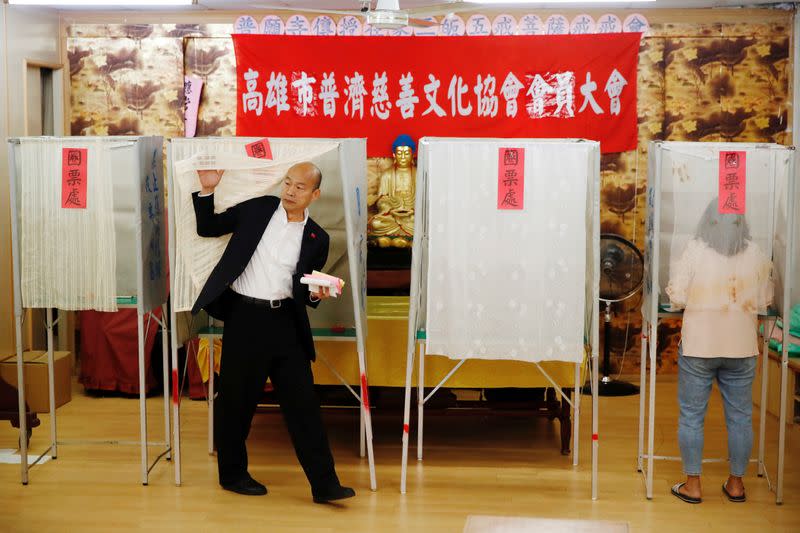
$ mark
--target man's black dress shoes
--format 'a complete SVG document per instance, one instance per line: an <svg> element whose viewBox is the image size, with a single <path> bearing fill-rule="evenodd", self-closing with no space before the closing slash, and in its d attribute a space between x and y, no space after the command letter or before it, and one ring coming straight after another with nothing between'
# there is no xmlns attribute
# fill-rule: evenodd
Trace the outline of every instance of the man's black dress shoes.
<svg viewBox="0 0 800 533"><path fill-rule="evenodd" d="M325 503L350 498L355 496L355 491L351 488L337 485L316 491L312 491L313 501L316 503Z"/></svg>
<svg viewBox="0 0 800 533"><path fill-rule="evenodd" d="M222 485L223 489L240 494L253 496L266 495L268 491L266 487L252 478L248 476L249 477L232 484L226 484Z"/></svg>

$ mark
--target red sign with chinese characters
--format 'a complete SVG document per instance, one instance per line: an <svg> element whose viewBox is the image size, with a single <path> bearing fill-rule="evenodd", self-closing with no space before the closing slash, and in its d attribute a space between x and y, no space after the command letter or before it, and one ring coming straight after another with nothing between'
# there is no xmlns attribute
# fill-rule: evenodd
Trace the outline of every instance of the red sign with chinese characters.
<svg viewBox="0 0 800 533"><path fill-rule="evenodd" d="M62 148L62 184L61 207L83 209L87 208L87 149L83 148Z"/></svg>
<svg viewBox="0 0 800 533"><path fill-rule="evenodd" d="M722 151L719 155L719 168L718 209L720 214L745 214L746 204L746 151Z"/></svg>
<svg viewBox="0 0 800 533"><path fill-rule="evenodd" d="M249 157L265 159L272 159L272 154L269 140L265 138L248 144L245 147L246 152Z"/></svg>
<svg viewBox="0 0 800 533"><path fill-rule="evenodd" d="M638 33L613 34L473 37L337 37L257 35L232 35L237 59L237 136L331 137L368 137L368 156L389 156L394 138L404 132L417 139L426 136L537 138L583 138L600 141L602 153L634 150L637 144L637 65L640 37Z"/></svg>
<svg viewBox="0 0 800 533"><path fill-rule="evenodd" d="M520 210L524 209L524 148L500 148L498 162L498 189L497 208L500 210Z"/></svg>

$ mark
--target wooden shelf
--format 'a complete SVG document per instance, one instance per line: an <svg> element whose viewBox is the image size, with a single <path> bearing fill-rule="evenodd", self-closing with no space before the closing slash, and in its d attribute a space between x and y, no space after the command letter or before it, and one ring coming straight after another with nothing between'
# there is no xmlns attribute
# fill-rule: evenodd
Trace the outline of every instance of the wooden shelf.
<svg viewBox="0 0 800 533"><path fill-rule="evenodd" d="M794 358L790 357L788 360L788 368L796 373L800 373L800 358ZM776 361L780 362L782 358L781 354L770 349L769 352L769 358Z"/></svg>

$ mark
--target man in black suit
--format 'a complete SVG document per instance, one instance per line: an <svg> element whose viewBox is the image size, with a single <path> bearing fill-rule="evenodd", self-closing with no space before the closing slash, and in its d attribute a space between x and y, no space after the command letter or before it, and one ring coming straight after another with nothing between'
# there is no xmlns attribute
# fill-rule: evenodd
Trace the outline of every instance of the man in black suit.
<svg viewBox="0 0 800 533"><path fill-rule="evenodd" d="M219 482L224 489L247 495L267 494L267 488L250 477L245 443L256 407L268 376L276 392L298 458L311 485L313 500L320 503L352 497L355 492L339 483L314 388L310 363L316 357L306 306L315 307L330 295L326 289L312 294L299 280L304 274L323 269L327 259L329 242L328 234L308 216L308 206L320 197L321 172L314 164L306 162L292 166L285 175L280 199L272 196L257 197L234 206L222 213L214 213L214 191L224 171L198 171L202 190L193 194L198 234L204 237L232 236L221 258L208 279L192 309L193 314L204 308L213 317L225 321L219 395L215 405Z"/></svg>

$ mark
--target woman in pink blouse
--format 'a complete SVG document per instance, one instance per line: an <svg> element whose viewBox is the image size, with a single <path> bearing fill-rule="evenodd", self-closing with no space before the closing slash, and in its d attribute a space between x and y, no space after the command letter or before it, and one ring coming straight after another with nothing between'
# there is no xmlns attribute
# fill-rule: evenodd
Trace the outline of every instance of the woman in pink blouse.
<svg viewBox="0 0 800 533"><path fill-rule="evenodd" d="M705 416L714 378L717 382L723 400L728 438L730 473L721 490L731 502L745 502L743 481L752 448L752 389L758 352L757 317L772 302L771 261L751 239L748 223L744 215L720 214L716 197L707 207L700 221L694 238L690 240L678 261L671 266L670 280L666 291L673 306L684 309L679 356L679 441L686 480L673 486L671 493L689 504L702 502L701 474Z"/></svg>

